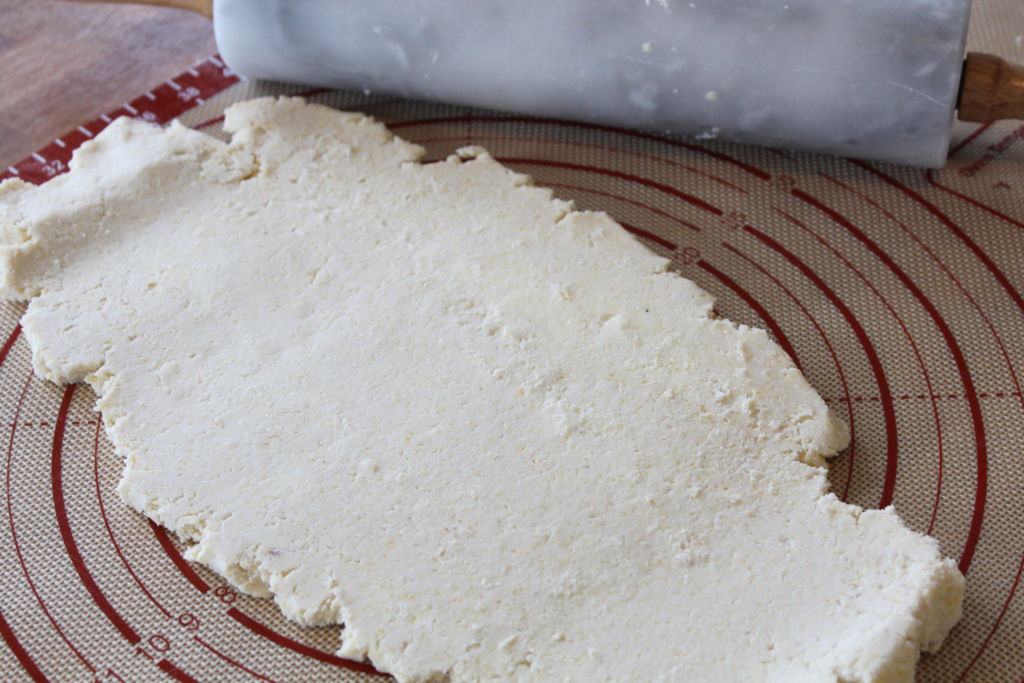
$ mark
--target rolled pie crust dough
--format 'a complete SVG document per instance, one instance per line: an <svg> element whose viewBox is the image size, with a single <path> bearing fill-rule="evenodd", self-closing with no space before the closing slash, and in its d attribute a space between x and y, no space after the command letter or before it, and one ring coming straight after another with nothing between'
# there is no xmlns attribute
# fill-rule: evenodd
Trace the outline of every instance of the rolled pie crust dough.
<svg viewBox="0 0 1024 683"><path fill-rule="evenodd" d="M931 539L906 529L892 509L866 512L829 494L824 460L848 445L848 432L765 332L713 317L711 298L601 213L578 212L474 147L431 165L420 165L421 151L368 118L288 99L263 99L232 106L226 116L229 145L175 123L165 130L122 118L76 152L71 172L36 188L12 178L0 186L0 286L7 298L31 300L22 322L37 373L56 383L86 382L95 390L108 435L126 464L119 492L124 501L189 542L188 559L207 565L248 594L272 597L287 616L306 625L345 623L339 655L365 660L402 681L819 681L823 682L912 681L919 650L935 651L961 613L964 579Z"/></svg>

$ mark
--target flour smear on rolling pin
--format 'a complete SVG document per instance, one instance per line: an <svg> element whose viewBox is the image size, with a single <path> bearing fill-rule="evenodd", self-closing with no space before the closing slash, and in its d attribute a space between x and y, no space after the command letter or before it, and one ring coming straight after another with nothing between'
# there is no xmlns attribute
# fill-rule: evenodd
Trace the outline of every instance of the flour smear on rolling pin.
<svg viewBox="0 0 1024 683"><path fill-rule="evenodd" d="M532 114L918 165L939 166L945 159L962 63L970 0L736 0L728 2L705 0L474 0L379 0L373 3L339 0L218 0L214 10L218 44L230 66L245 76L393 94Z"/></svg>

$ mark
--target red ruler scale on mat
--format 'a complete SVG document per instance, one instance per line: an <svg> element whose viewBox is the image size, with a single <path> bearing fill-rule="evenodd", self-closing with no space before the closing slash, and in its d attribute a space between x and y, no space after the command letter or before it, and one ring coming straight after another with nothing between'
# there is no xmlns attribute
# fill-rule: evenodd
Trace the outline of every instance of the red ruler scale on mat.
<svg viewBox="0 0 1024 683"><path fill-rule="evenodd" d="M371 114L426 150L425 163L441 160L463 145L482 145L503 162L583 209L606 210L640 240L716 297L719 315L768 330L852 430L853 444L830 464L831 487L842 499L869 508L893 503L910 527L938 538L946 555L959 561L969 580L964 618L938 654L923 656L917 672L921 683L1024 681L1024 461L1024 403L1020 381L1024 368L1024 145L1013 124L960 127L952 160L940 171L917 170L760 149L346 92L240 81L214 56L103 117L75 129L1 174L38 184L66 171L73 150L123 114L160 124L173 120L222 138L223 108L250 97L298 93L317 103ZM0 526L0 673L3 681L379 681L370 668L336 658L341 628L304 629L285 620L272 602L241 595L216 574L187 561L176 537L123 505L116 491L122 465L99 426L91 390L54 387L32 374L30 350L17 325L25 305L0 304L0 406L6 431L5 520Z"/></svg>
<svg viewBox="0 0 1024 683"><path fill-rule="evenodd" d="M0 180L15 176L34 184L39 184L66 171L74 150L79 146L99 133L112 121L121 116L128 116L156 124L165 124L239 81L238 77L231 72L218 57L213 56L126 104L65 134L53 142L0 173Z"/></svg>

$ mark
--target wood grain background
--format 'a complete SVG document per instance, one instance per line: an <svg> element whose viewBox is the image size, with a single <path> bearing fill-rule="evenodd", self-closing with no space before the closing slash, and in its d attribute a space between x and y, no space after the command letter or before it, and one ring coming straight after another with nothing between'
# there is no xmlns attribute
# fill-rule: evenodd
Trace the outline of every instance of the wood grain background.
<svg viewBox="0 0 1024 683"><path fill-rule="evenodd" d="M210 19L182 10L145 6L115 5L57 0L0 0L0 168L13 164L61 134L133 98L217 51Z"/></svg>

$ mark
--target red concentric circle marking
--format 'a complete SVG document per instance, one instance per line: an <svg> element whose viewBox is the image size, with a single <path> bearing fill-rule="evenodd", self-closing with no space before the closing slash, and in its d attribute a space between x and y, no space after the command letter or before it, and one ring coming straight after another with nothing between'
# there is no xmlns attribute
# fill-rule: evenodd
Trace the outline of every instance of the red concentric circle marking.
<svg viewBox="0 0 1024 683"><path fill-rule="evenodd" d="M156 666L162 670L170 676L181 683L199 683L199 681L166 659L162 659L157 662Z"/></svg>
<svg viewBox="0 0 1024 683"><path fill-rule="evenodd" d="M281 646L316 660L354 671L379 676L388 676L367 664L341 658L315 649L286 637L272 630L235 608L231 608L227 611L228 615L247 628L257 634Z"/></svg>
<svg viewBox="0 0 1024 683"><path fill-rule="evenodd" d="M210 590L210 586L201 578L177 550L164 528L156 523L152 520L147 518L150 527L164 551L182 575L201 593L205 594Z"/></svg>
<svg viewBox="0 0 1024 683"><path fill-rule="evenodd" d="M643 185L680 199L685 202L716 216L724 215L722 210L703 200L666 185L641 177L612 170L593 166L546 160L504 157L495 159L501 164L516 164L553 167L565 170L571 170L598 174Z"/></svg>
<svg viewBox="0 0 1024 683"><path fill-rule="evenodd" d="M886 472L880 504L881 509L891 504L898 463L898 443L895 410L886 375L872 341L857 318L836 293L826 284L822 278L793 253L771 238L751 226L746 226L745 231L752 235L782 256L799 270L826 296L845 319L859 341L872 368L879 391L886 427Z"/></svg>
<svg viewBox="0 0 1024 683"><path fill-rule="evenodd" d="M865 166L871 172L914 199L941 222L970 249L1002 286L1020 310L1024 313L1020 295L990 259L953 221L918 194L889 177ZM940 267L955 284L981 316L993 335L1006 363L1016 390L1014 394L1018 397L1024 411L1024 399L1017 376L1005 346L995 328L981 307L954 275L930 249L901 223L897 221L901 228L911 236ZM1023 554L1007 596L999 613L981 646L956 681L963 681L985 651L1000 627L1019 586L1024 567ZM933 173L930 169L926 174L927 179L934 185L976 206L988 210L986 206L938 184L933 177ZM981 126L956 148L962 147L986 130L991 124ZM1005 218L1001 213L989 209L992 214ZM1020 226L1016 221L1010 220L1014 224Z"/></svg>
<svg viewBox="0 0 1024 683"><path fill-rule="evenodd" d="M96 428L94 440L94 460L95 488L100 511L107 532L113 546L124 567L129 573L131 577L151 602L168 618L172 618L171 614L152 594L137 575L128 562L123 553L120 546L115 537L106 513L100 484L98 456L100 429L102 422L102 417L98 414L96 422Z"/></svg>
<svg viewBox="0 0 1024 683"><path fill-rule="evenodd" d="M18 323L8 337L0 351L0 367L5 362L11 349L21 333L21 327Z"/></svg>
<svg viewBox="0 0 1024 683"><path fill-rule="evenodd" d="M0 609L0 635L15 656L22 667L29 675L35 683L50 683L38 666L21 644Z"/></svg>
<svg viewBox="0 0 1024 683"><path fill-rule="evenodd" d="M941 491L942 464L941 439L941 428L935 396L930 377L917 345L902 319L886 298L856 266L827 241L800 221L779 209L771 207L778 213L808 234L825 247L863 282L894 318L911 347L928 389L928 395L931 400L940 447L939 458L938 490ZM890 504L895 493L895 478L896 472L893 468L891 483L887 477L886 484L879 507L884 508ZM937 491L932 518L933 523L938 506L939 493ZM884 393L882 400L885 406Z"/></svg>
<svg viewBox="0 0 1024 683"><path fill-rule="evenodd" d="M894 261L872 240L850 221L836 211L798 189L793 189L791 195L823 212L867 247L900 281L903 285L918 301L935 323L950 350L962 382L974 425L977 453L977 479L974 511L968 536L959 564L960 571L966 575L973 559L983 523L988 481L987 450L986 434L979 401L972 377L959 344L945 320L931 301Z"/></svg>
<svg viewBox="0 0 1024 683"><path fill-rule="evenodd" d="M1024 315L1024 299L1005 275L991 259L959 226L934 205L919 194L891 177L861 162L852 161L856 165L860 167L894 187L919 204L934 216L971 250L986 268L996 279L1015 303L1020 311ZM970 201L967 197L962 199Z"/></svg>
<svg viewBox="0 0 1024 683"><path fill-rule="evenodd" d="M963 140L949 150L947 157L951 157L963 148L986 130L994 124L990 122L980 126Z"/></svg>
<svg viewBox="0 0 1024 683"><path fill-rule="evenodd" d="M618 223L627 231L634 235L651 241L671 251L675 251L677 247L676 245L650 232L622 222Z"/></svg>
<svg viewBox="0 0 1024 683"><path fill-rule="evenodd" d="M277 683L273 679L258 673L246 667L237 661L217 650L197 636L193 636L193 640L219 658L255 677L270 683Z"/></svg>
<svg viewBox="0 0 1024 683"><path fill-rule="evenodd" d="M609 198L621 201L650 211L660 216L671 220L679 225L695 232L701 232L700 228L678 217L663 211L644 203L614 194L572 185L546 182L543 187L552 188L560 188L572 190ZM675 250L677 246L659 237L660 243L667 248Z"/></svg>
<svg viewBox="0 0 1024 683"><path fill-rule="evenodd" d="M616 153L637 158L648 161L655 161L673 168L684 170L706 178L740 194L750 194L746 189L722 178L667 158L619 148L575 141L551 140L521 136L514 137L503 135L478 135L474 136L474 142L496 141L501 142L512 141L516 142L539 143L547 146L556 145L564 145L577 149L582 148L599 151ZM445 142L464 142L465 136L453 136L411 139L408 141L420 145L424 145ZM471 121L476 119L466 119Z"/></svg>
<svg viewBox="0 0 1024 683"><path fill-rule="evenodd" d="M935 178L933 169L929 169L926 173L926 178L931 185L970 204L1019 228L1024 230L1024 222L1019 221L1001 212L996 209L942 184L938 182Z"/></svg>
<svg viewBox="0 0 1024 683"><path fill-rule="evenodd" d="M793 361L796 366L800 369L800 363L794 348L778 323L754 297L731 278L704 260L699 260L697 265L715 277L733 291L754 310L757 315L767 324L781 347Z"/></svg>
<svg viewBox="0 0 1024 683"><path fill-rule="evenodd" d="M70 384L65 389L54 432L52 452L51 473L52 491L55 511L59 528L67 553L78 576L95 603L111 623L129 643L134 645L142 641L141 637L113 607L91 575L81 555L71 529L65 505L62 478L62 459L63 439L68 412L75 392L76 385Z"/></svg>
<svg viewBox="0 0 1024 683"><path fill-rule="evenodd" d="M726 163L742 170L762 180L770 179L770 174L758 168L727 155L698 145L647 133L621 128L539 117L505 116L483 116L462 115L458 116L392 122L387 125L393 130L411 126L470 122L519 123L545 124L550 126L599 131L636 139L646 140L691 151Z"/></svg>
<svg viewBox="0 0 1024 683"><path fill-rule="evenodd" d="M6 477L6 486L8 521L16 554L22 571L37 602L47 618L58 634L78 659L92 672L96 671L95 667L91 664L71 642L44 603L29 573L21 548L16 529L13 513L11 478L14 440L21 411L28 388L35 373L30 371L26 379L17 404L12 424L8 450ZM10 339L14 339L16 335L12 335ZM14 331L19 332L20 327Z"/></svg>
<svg viewBox="0 0 1024 683"><path fill-rule="evenodd" d="M781 282L765 268L729 244L723 243L724 247L749 263L768 278L777 286L796 304L811 323L827 348L835 366L844 392L845 401L848 407L850 442L847 451L849 458L846 481L843 493L839 498L846 502L852 482L856 451L856 437L854 404L851 397L844 370L836 352L820 324L803 303Z"/></svg>

